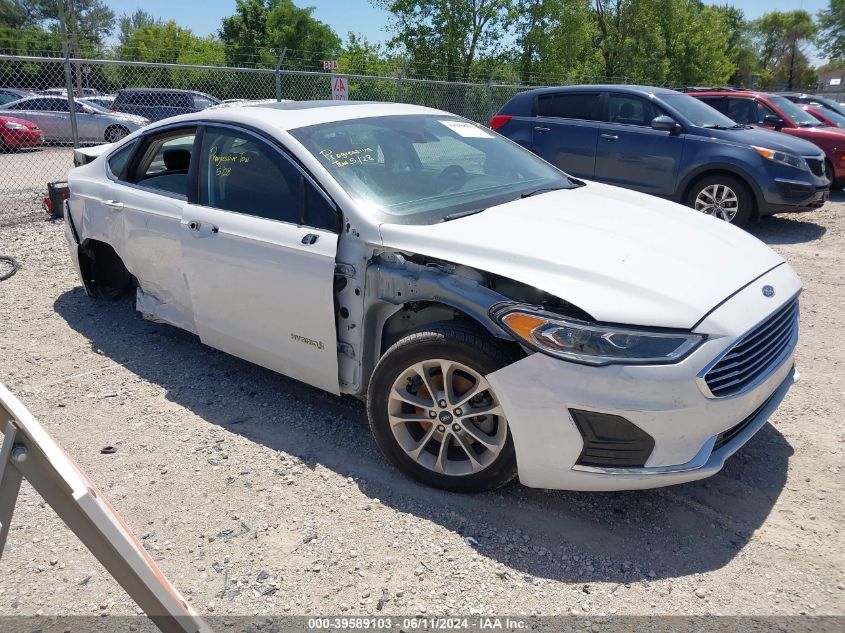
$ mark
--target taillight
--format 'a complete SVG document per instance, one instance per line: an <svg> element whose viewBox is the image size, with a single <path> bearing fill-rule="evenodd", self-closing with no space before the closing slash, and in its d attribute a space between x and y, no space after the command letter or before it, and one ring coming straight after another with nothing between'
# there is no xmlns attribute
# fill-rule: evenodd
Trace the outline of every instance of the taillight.
<svg viewBox="0 0 845 633"><path fill-rule="evenodd" d="M504 115L498 114L493 116L490 122L490 128L493 130L497 130L503 126L506 123L512 119L512 115Z"/></svg>

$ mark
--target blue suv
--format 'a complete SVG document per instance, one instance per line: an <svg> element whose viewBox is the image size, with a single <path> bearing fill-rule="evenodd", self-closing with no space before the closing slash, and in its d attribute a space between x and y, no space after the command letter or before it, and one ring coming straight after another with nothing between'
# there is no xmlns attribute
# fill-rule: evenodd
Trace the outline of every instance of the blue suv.
<svg viewBox="0 0 845 633"><path fill-rule="evenodd" d="M532 151L569 174L668 198L738 225L746 225L751 219L780 212L801 211L821 207L828 198L830 182L825 176L823 152L811 142L737 124L713 108L688 95L669 89L639 86L595 85L546 88L521 92L508 101L491 121L491 128Z"/></svg>

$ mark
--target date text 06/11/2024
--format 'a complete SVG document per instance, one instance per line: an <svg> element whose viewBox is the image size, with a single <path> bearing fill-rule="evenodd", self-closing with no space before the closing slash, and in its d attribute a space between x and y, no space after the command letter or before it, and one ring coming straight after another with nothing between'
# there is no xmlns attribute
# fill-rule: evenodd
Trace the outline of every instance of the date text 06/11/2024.
<svg viewBox="0 0 845 633"><path fill-rule="evenodd" d="M396 629L404 631L417 630L522 630L527 629L527 623L521 619L506 617L477 617L473 618L459 617L408 617L395 619L390 617L321 617L308 619L308 630L371 630L376 631Z"/></svg>

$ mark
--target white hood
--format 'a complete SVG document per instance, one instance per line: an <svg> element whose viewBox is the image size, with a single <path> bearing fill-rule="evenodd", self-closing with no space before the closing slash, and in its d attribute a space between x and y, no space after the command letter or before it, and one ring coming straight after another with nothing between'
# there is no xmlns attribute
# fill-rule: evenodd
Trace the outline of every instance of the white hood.
<svg viewBox="0 0 845 633"><path fill-rule="evenodd" d="M380 229L384 247L408 253L415 253L462 264L531 285L580 307L601 322L689 329L720 302L784 260L755 237L720 220L655 197L607 185L589 183L584 187L547 193L493 207L475 215L429 226L382 224Z"/></svg>

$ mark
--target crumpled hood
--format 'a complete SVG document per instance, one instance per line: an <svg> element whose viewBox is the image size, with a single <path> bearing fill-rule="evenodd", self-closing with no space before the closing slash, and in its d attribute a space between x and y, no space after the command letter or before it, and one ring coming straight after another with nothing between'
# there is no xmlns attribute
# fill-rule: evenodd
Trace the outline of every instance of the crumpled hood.
<svg viewBox="0 0 845 633"><path fill-rule="evenodd" d="M722 221L659 198L593 182L576 189L551 192L489 208L479 214L427 226L386 224L379 226L384 247L434 257L493 273L536 287L580 307L600 322L689 329L722 301L759 276L785 261L755 237Z"/></svg>

